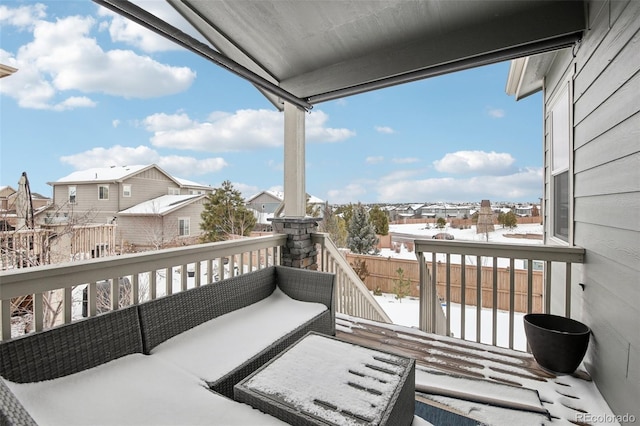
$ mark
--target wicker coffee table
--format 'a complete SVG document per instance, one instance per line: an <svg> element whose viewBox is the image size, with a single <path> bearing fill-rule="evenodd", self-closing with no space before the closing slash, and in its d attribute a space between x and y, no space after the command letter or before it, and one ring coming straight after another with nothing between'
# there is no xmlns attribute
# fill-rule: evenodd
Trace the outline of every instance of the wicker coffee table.
<svg viewBox="0 0 640 426"><path fill-rule="evenodd" d="M234 387L234 398L293 425L410 425L414 419L415 396L415 360L345 342L332 337L311 332Z"/></svg>

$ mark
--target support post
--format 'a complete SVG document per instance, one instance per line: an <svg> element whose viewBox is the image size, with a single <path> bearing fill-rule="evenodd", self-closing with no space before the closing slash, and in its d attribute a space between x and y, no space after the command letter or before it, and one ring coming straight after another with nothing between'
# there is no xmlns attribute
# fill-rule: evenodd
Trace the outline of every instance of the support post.
<svg viewBox="0 0 640 426"><path fill-rule="evenodd" d="M285 101L284 117L284 216L288 218L304 218L306 214L305 163L305 110Z"/></svg>

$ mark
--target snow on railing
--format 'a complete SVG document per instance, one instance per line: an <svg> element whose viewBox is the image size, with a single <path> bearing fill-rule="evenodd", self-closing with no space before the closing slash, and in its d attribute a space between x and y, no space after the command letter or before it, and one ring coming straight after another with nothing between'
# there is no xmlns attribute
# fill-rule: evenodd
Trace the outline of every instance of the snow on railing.
<svg viewBox="0 0 640 426"><path fill-rule="evenodd" d="M506 287L509 300L508 307L508 347L514 349L514 332L515 296L526 297L526 314L533 311L533 275L540 272L543 276L542 309L543 313L551 313L552 275L552 267L564 268L564 316L571 316L571 275L573 263L584 263L584 248L543 245L528 245L436 240L415 240L415 251L420 267L420 315L419 324L421 330L451 336L452 277L460 283L460 328L458 337L466 340L466 311L469 306L475 306L475 341L481 342L482 328L491 327L491 342L483 342L497 346L498 322L498 287ZM492 320L482 323L483 296L489 294L492 299L483 304L491 306ZM498 279L500 269L504 269L509 278L504 282ZM452 258L455 258L455 266L459 266L456 278L452 276ZM517 271L516 260L522 261L522 271ZM481 284L487 281L487 273L491 284L487 288ZM442 272L443 266L445 277L441 277L438 271ZM516 279L516 274L523 276Z"/></svg>
<svg viewBox="0 0 640 426"><path fill-rule="evenodd" d="M393 322L378 303L365 285L352 268L326 233L313 233L311 241L319 247L318 260L319 270L336 274L336 312L348 315L381 322L389 323Z"/></svg>
<svg viewBox="0 0 640 426"><path fill-rule="evenodd" d="M286 234L234 240L94 259L68 263L9 270L0 272L0 338L6 340L15 335L30 331L37 331L81 318L83 314L93 316L101 312L141 302L220 280L226 277L244 273L279 263L281 246L286 243Z"/></svg>

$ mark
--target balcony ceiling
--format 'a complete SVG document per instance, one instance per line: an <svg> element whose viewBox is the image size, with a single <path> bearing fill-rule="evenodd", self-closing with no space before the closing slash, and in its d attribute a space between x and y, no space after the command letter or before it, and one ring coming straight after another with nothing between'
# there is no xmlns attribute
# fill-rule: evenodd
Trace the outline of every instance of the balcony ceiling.
<svg viewBox="0 0 640 426"><path fill-rule="evenodd" d="M210 44L202 43L131 3L117 0L93 0L98 3L142 24L246 78L259 88L278 108L282 108L282 98L307 108L317 103L371 90L473 67L545 52L570 46L580 38L585 27L585 6L583 1L494 0L339 1L263 0L221 0L211 1L167 0Z"/></svg>

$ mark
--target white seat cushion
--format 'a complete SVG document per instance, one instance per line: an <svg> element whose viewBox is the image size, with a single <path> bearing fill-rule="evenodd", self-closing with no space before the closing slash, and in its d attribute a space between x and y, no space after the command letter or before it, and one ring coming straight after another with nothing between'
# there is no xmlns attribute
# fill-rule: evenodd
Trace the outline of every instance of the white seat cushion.
<svg viewBox="0 0 640 426"><path fill-rule="evenodd" d="M262 413L245 404L238 403L210 391L202 380L156 357L139 354L132 354L81 372L52 380L34 383L20 384L4 381L39 425L205 425L218 424L231 425L284 424L277 419Z"/></svg>
<svg viewBox="0 0 640 426"><path fill-rule="evenodd" d="M275 341L327 310L326 306L320 303L305 302L294 300L277 288L270 296L256 303L213 319L178 335L155 347L151 352L153 357L157 356L180 367L209 382L217 380L266 348Z"/></svg>

